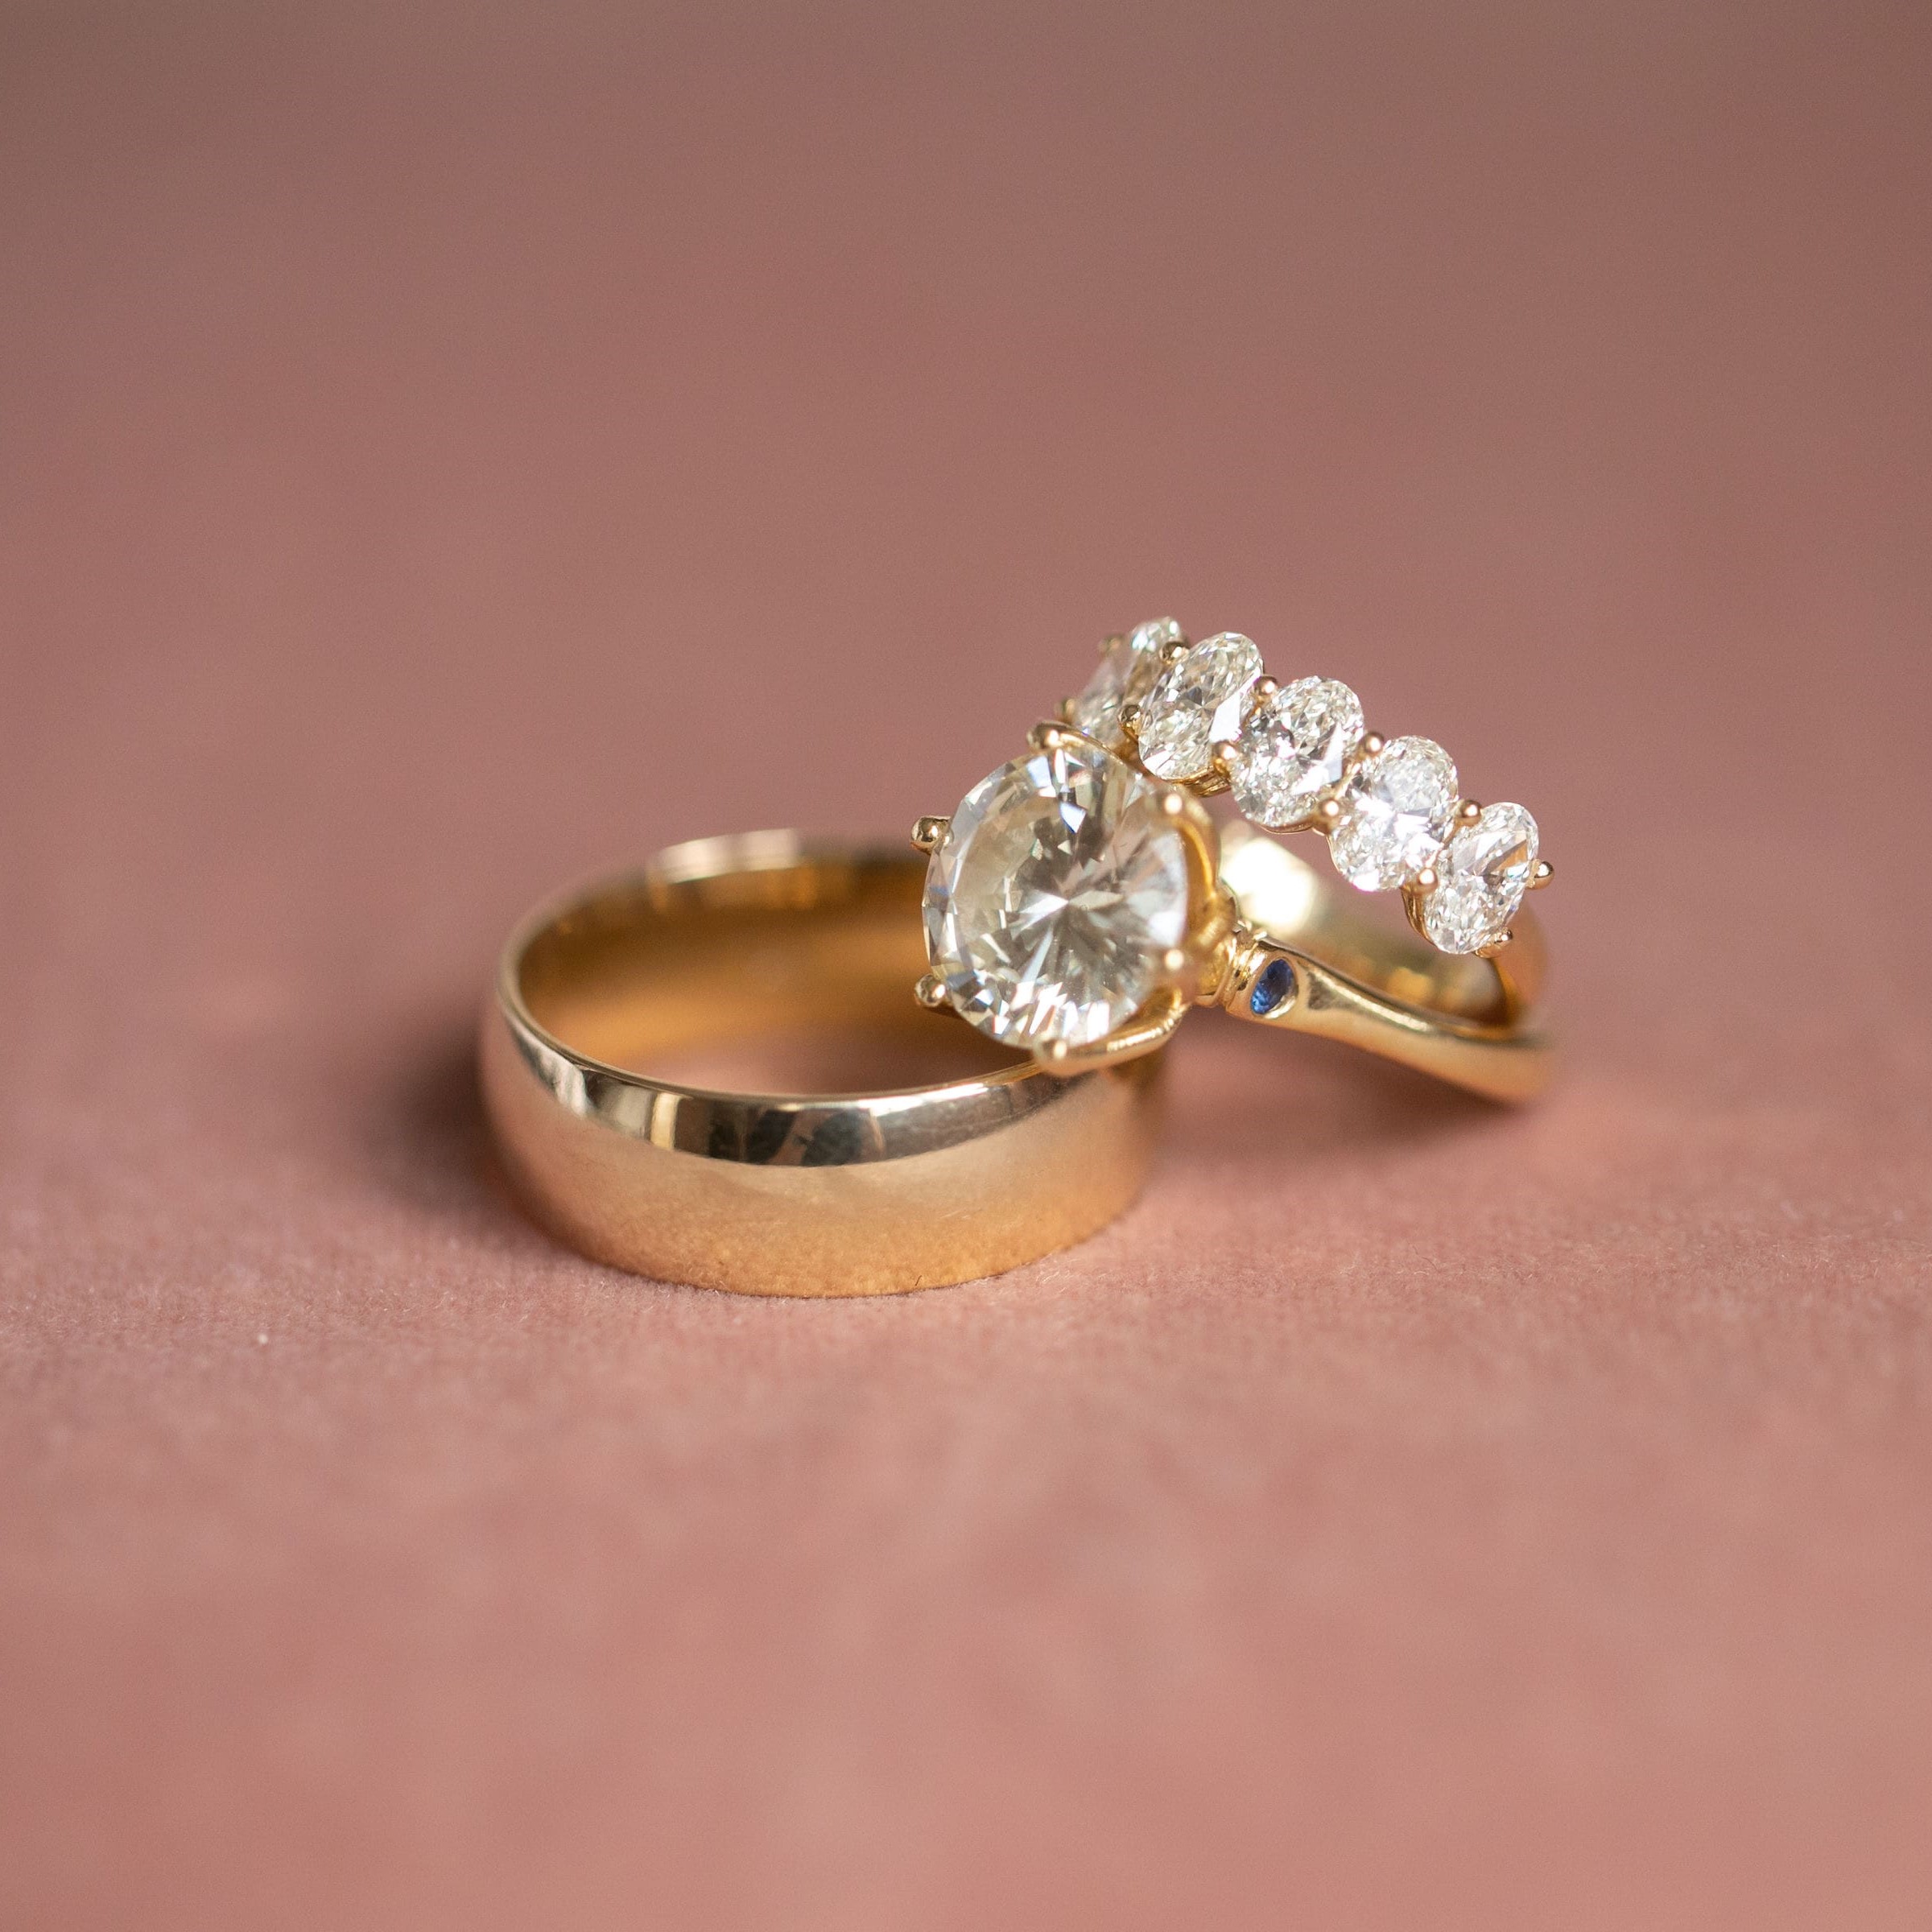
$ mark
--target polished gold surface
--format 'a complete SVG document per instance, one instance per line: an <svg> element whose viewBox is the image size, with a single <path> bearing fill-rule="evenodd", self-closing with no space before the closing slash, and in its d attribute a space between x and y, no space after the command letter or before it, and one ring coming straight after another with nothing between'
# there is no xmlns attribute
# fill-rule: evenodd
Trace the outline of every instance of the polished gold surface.
<svg viewBox="0 0 1932 1932"><path fill-rule="evenodd" d="M906 997L924 963L919 906L925 865L912 856L780 832L695 842L665 851L640 872L590 886L533 915L508 942L482 1024L481 1061L486 1105L507 1172L537 1216L583 1253L644 1274L738 1291L792 1295L861 1294L938 1286L999 1272L1090 1236L1131 1202L1144 1177L1158 1127L1160 1063L1145 1057L1067 1077L993 1048ZM741 1091L747 1066L798 1063L804 1055L807 1079L769 1078L771 1091Z"/></svg>
<svg viewBox="0 0 1932 1932"><path fill-rule="evenodd" d="M1467 956L1440 952L1418 932L1376 917L1274 837L1241 821L1219 825L1200 802L1199 786L1164 787L1162 804L1182 834L1190 879L1186 943L1162 956L1161 985L1140 1009L1103 1038L1075 1048L1059 1040L1031 1049L1040 1067L1063 1075L1125 1065L1159 1052L1195 1004L1219 1005L1232 1015L1274 1028L1335 1039L1492 1100L1513 1103L1533 1099L1546 1088L1554 1067L1551 1041L1534 1016L1546 972L1541 924L1526 906L1516 913L1506 944ZM906 976L920 1009L949 1010L947 989L923 956ZM1035 727L1029 742L1046 750L1072 735L1051 722ZM919 851L930 850L925 832L947 819L921 819L913 840ZM1547 864L1538 866L1532 887L1548 882Z"/></svg>
<svg viewBox="0 0 1932 1932"><path fill-rule="evenodd" d="M1526 1101L1546 1088L1552 1071L1552 1044L1534 1017L1546 972L1541 926L1527 906L1517 912L1509 947L1492 956L1451 956L1369 915L1287 848L1265 833L1239 824L1223 829L1220 875L1238 917L1215 1001L1235 1015L1274 1028L1336 1039L1499 1101Z"/></svg>
<svg viewBox="0 0 1932 1932"><path fill-rule="evenodd" d="M1091 972L1133 923L1116 914L1131 895L1110 877L1098 884L1059 854L1068 826L1104 858L1110 829L1084 804L1051 828L1009 876L978 884L973 901L1016 940L1012 957L943 972L936 956L914 981L921 1007L954 1009L993 1033L1006 1026L980 995L1005 982L1051 1019L1028 1023L1029 1048L1042 1067L1063 1074L1127 1063L1161 1050L1196 1003L1275 1028L1335 1038L1499 1101L1525 1101L1544 1090L1552 1071L1552 1044L1535 1015L1546 971L1542 927L1523 897L1550 885L1554 869L1536 854L1537 828L1521 806L1496 807L1530 848L1526 877L1492 854L1468 855L1448 834L1477 835L1488 815L1467 796L1421 810L1383 798L1377 808L1392 819L1410 813L1426 837L1423 852L1374 857L1368 867L1337 867L1356 890L1338 892L1265 828L1335 838L1344 828L1344 799L1390 744L1380 732L1358 729L1312 807L1283 809L1245 795L1241 818L1220 824L1202 803L1233 789L1242 740L1223 734L1202 747L1183 738L1160 747L1160 765L1144 762L1146 703L1126 695L1141 674L1113 657L1129 638L1104 639L1097 682L1028 733L1035 753L1078 746L1123 761L1160 788L1161 805L1181 834L1189 882L1183 943L1164 948L1138 1007L1097 1037L1046 1004L1064 996L1067 972ZM1201 737L1226 719L1208 706L1241 694L1244 729L1282 687L1260 674L1212 700L1198 692L1168 701ZM944 907L960 882L943 869L953 821L934 815L917 821L912 842L933 857L928 898ZM1138 687L1157 699L1193 647L1170 618L1136 627L1129 654L1160 632L1161 680ZM1349 903L1357 894L1399 893L1406 931ZM1426 754L1447 786L1459 782L1448 754L1429 740L1408 740L1410 758ZM1260 671L1253 641L1225 633L1201 646L1203 651L1237 646ZM1359 700L1335 685L1353 711L1359 728ZM1081 709L1097 692L1099 712Z"/></svg>

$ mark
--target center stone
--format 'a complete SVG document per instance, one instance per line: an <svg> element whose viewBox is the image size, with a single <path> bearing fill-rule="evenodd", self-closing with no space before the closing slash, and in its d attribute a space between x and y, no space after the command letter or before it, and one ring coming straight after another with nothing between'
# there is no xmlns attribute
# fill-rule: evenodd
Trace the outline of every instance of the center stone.
<svg viewBox="0 0 1932 1932"><path fill-rule="evenodd" d="M1025 1046L1092 1044L1128 1020L1162 983L1161 955L1185 939L1189 895L1183 836L1161 810L1159 790L1124 762L1095 745L1074 742L1017 760L988 775L963 800L929 866L923 903L929 960L957 1013L995 1039Z"/></svg>

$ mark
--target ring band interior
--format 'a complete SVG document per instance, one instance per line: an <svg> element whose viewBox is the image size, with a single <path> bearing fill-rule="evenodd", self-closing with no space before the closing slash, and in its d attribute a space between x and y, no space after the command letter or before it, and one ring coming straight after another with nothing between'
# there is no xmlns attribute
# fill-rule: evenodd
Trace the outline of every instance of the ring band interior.
<svg viewBox="0 0 1932 1932"><path fill-rule="evenodd" d="M804 864L791 843L751 849L745 840L679 848L682 869L660 866L595 891L536 931L522 949L515 982L528 1016L552 1038L580 1056L675 1085L823 1098L1021 1067L1030 1061L919 1006L910 991L926 965L916 900L923 865L898 855L819 854ZM746 1076L760 1063L779 1075L809 1066L812 1082Z"/></svg>

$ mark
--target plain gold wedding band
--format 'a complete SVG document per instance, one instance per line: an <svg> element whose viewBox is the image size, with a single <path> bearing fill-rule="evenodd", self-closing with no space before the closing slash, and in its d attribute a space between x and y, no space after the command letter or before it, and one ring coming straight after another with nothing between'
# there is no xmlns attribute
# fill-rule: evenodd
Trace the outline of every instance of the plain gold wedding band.
<svg viewBox="0 0 1932 1932"><path fill-rule="evenodd" d="M668 848L638 871L590 886L531 915L506 943L482 1022L480 1059L486 1108L507 1174L539 1220L587 1256L660 1279L762 1294L850 1296L940 1286L998 1273L1085 1239L1125 1208L1141 1187L1158 1133L1162 1065L1158 1055L1065 1079L980 1043L959 1077L880 1091L815 1093L739 1092L653 1075L696 1051L798 1034L861 1034L908 1050L960 1052L964 1030L918 1008L906 991L923 966L919 908L926 863L910 853L778 832L699 841Z"/></svg>

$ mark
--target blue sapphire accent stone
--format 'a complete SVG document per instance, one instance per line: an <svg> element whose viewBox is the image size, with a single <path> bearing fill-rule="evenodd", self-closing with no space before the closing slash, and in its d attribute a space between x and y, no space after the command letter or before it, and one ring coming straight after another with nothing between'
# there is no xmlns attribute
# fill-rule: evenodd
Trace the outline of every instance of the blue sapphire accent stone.
<svg viewBox="0 0 1932 1932"><path fill-rule="evenodd" d="M1249 1002L1251 1013L1257 1018L1267 1018L1290 1003L1294 996L1295 983L1293 968L1286 960L1278 958L1269 962L1258 977L1252 990Z"/></svg>

